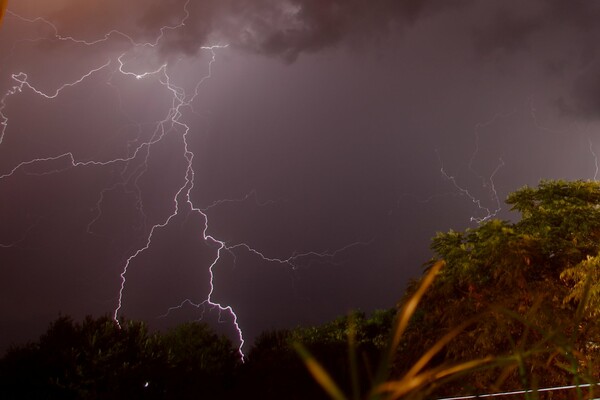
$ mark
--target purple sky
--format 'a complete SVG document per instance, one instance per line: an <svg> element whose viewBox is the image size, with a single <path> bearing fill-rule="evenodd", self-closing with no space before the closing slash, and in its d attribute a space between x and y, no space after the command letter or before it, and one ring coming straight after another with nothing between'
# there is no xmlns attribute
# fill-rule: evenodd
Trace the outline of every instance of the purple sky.
<svg viewBox="0 0 600 400"><path fill-rule="evenodd" d="M502 201L510 191L546 178L595 179L598 173L600 96L598 57L600 5L595 2L551 0L520 1L270 0L137 1L12 0L0 31L0 331L0 348L37 337L60 312L74 317L115 312L160 328L200 317L238 342L232 310L248 344L262 330L322 322L357 308L367 311L394 306L409 279L419 276L422 264L430 258L429 241L436 231L466 228L491 215L512 218ZM215 286L211 295L210 265Z"/></svg>

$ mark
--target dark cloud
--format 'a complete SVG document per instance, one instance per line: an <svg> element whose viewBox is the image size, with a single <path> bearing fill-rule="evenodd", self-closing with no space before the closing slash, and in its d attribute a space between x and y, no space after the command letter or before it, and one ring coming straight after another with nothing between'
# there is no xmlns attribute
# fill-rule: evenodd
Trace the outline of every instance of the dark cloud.
<svg viewBox="0 0 600 400"><path fill-rule="evenodd" d="M600 74L597 68L589 68L575 79L567 96L561 96L556 103L561 111L568 115L576 117L582 117L590 119L596 119L600 118Z"/></svg>
<svg viewBox="0 0 600 400"><path fill-rule="evenodd" d="M265 1L255 10L257 2L247 2L237 22L239 26L232 32L228 32L229 38L237 46L263 54L280 56L287 60L295 60L299 54L306 52L315 52L325 48L336 46L341 43L350 44L361 42L379 34L399 29L435 11L439 6L430 1L420 0L399 1L389 0L375 2L362 0L290 0L288 1Z"/></svg>
<svg viewBox="0 0 600 400"><path fill-rule="evenodd" d="M464 4L465 0L438 2L430 0L383 0L375 2L367 0L218 0L188 1L184 0L152 1L135 0L128 2L95 0L83 2L70 1L50 9L48 13L62 32L90 39L116 28L137 40L154 41L163 27L164 39L159 43L162 54L195 54L200 47L217 43L226 43L251 52L280 57L288 61L294 61L300 54L314 52L341 44L351 45L394 30L398 30L442 9ZM185 18L184 26L177 29L168 29L178 25Z"/></svg>
<svg viewBox="0 0 600 400"><path fill-rule="evenodd" d="M470 20L458 19L457 24L468 22L465 26L455 28L470 31L474 52L483 60L495 63L502 69L506 63L517 63L512 69L521 69L529 56L551 77L565 81L567 87L560 97L561 109L571 114L584 116L588 118L598 116L594 93L597 76L587 70L597 62L600 39L600 3L587 1L535 0L524 4L518 1L489 2L476 4L468 0L437 2L430 0L383 0L375 2L366 0L218 0L188 1L184 0L150 1L133 0L129 2L95 0L84 2L65 0L49 8L47 13L62 33L92 40L113 29L117 29L132 37L137 42L154 42L162 34L158 46L161 56L197 55L202 46L225 43L251 53L277 57L291 63L304 53L313 53L338 46L362 48L378 38L402 31L420 21L446 10L477 10Z"/></svg>
<svg viewBox="0 0 600 400"><path fill-rule="evenodd" d="M500 3L497 7L491 6L487 16L482 19L474 30L473 36L475 47L481 54L485 55L497 49L502 49L512 52L519 50L526 50L533 51L531 46L533 41L546 39L556 32L573 35L578 35L583 42L578 42L576 47L583 47L590 42L596 42L595 38L599 31L597 23L600 13L600 6L597 2L579 1L566 2L558 0L539 0L523 4L509 1Z"/></svg>
<svg viewBox="0 0 600 400"><path fill-rule="evenodd" d="M519 63L522 69L526 64L528 56L542 67L542 71L549 73L550 77L561 81L567 88L557 101L560 109L568 114L591 118L600 118L600 76L595 67L598 63L598 48L600 41L600 28L597 22L600 18L600 6L599 2L580 1L540 0L525 4L510 2L502 2L499 7L493 8L478 24L474 29L473 38L474 48L477 54L484 59L502 65L507 62Z"/></svg>
<svg viewBox="0 0 600 400"><path fill-rule="evenodd" d="M538 31L543 26L543 22L537 18L512 14L509 10L503 9L493 16L491 23L483 27L479 27L475 29L474 40L474 45L475 49L480 55L488 57L495 53L512 54L521 50L529 50L530 45L529 38L533 33Z"/></svg>
<svg viewBox="0 0 600 400"><path fill-rule="evenodd" d="M143 8L137 21L137 26L150 37L165 27L176 27L183 21L184 25L176 29L163 29L164 37L160 44L160 50L164 53L173 53L196 54L200 47L215 44L209 42L219 20L223 20L226 10L232 3L228 0L222 2L213 0L197 2L188 2L180 0L169 0L171 1L156 2Z"/></svg>

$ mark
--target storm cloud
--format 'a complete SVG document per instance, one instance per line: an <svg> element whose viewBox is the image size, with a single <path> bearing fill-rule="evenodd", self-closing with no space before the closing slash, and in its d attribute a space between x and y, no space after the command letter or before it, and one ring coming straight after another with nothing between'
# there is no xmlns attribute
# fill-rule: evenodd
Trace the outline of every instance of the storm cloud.
<svg viewBox="0 0 600 400"><path fill-rule="evenodd" d="M301 53L311 53L342 44L352 46L404 28L441 10L465 5L469 1L459 0L444 2L428 0L409 0L405 1L385 0L375 2L364 0L215 0L190 1L186 0L148 1L136 0L125 2L114 0L103 1L99 0L86 1L62 0L53 4L36 7L37 12L42 11L59 29L61 35L93 40L112 30L118 30L139 41L145 40L153 41L162 27L165 38L158 46L163 53L174 53L195 54L201 47L217 43L226 43L254 53L280 57L287 61L294 61ZM32 13L32 7L21 7L17 5L14 9L18 12Z"/></svg>
<svg viewBox="0 0 600 400"><path fill-rule="evenodd" d="M416 23L448 11L454 13L458 30L468 32L473 50L482 62L493 63L501 69L507 64L536 62L550 79L560 80L565 89L556 95L554 104L566 114L594 119L600 116L598 108L598 56L600 4L588 1L537 0L524 3L516 1L493 2L412 0L403 1L331 0L213 0L194 1L178 0L86 1L63 0L35 6L15 5L14 10L28 16L41 13L57 26L59 35L93 41L112 31L122 32L137 43L154 43L161 37L157 45L161 57L195 56L203 46L227 44L243 51L278 58L290 64L300 56L338 47L360 50L392 34L400 34ZM106 51L113 51L118 47L112 46Z"/></svg>
<svg viewBox="0 0 600 400"><path fill-rule="evenodd" d="M597 22L600 17L600 6L599 2L581 1L540 0L529 2L503 2L493 9L479 21L474 29L473 41L476 52L483 60L500 64L507 62L527 63L533 60L540 65L540 70L551 78L561 81L567 89L556 98L556 105L568 115L597 119L600 115L600 76L599 61L600 26Z"/></svg>

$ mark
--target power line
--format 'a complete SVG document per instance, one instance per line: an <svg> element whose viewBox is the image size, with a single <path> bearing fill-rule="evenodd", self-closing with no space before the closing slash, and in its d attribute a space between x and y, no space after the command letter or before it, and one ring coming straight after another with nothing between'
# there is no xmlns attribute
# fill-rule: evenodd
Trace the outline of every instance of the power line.
<svg viewBox="0 0 600 400"><path fill-rule="evenodd" d="M473 395L453 397L441 398L437 400L462 400L484 398L497 397L513 395L533 393L534 392L548 392L562 390L566 390L578 388L586 388L599 385L600 383L596 383L592 384L585 384L573 385L554 387L535 389L512 391L504 392ZM593 400L600 400L600 398L590 399Z"/></svg>

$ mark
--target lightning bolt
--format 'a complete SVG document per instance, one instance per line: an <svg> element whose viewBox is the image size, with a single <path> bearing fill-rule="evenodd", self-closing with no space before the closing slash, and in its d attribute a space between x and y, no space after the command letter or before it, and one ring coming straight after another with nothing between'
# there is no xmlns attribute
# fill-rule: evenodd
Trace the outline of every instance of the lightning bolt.
<svg viewBox="0 0 600 400"><path fill-rule="evenodd" d="M264 207L269 205L273 205L277 202L273 200L268 200L261 202L258 197L256 190L252 190L242 197L241 198L227 199L223 199L217 200L206 206L201 209L204 212L216 207L229 203L241 203L246 201L252 199L254 203L257 207Z"/></svg>
<svg viewBox="0 0 600 400"><path fill-rule="evenodd" d="M17 246L20 243L24 241L32 230L36 227L39 222L39 219L37 222L29 226L29 228L24 232L20 238L10 243L0 243L0 248L9 248Z"/></svg>
<svg viewBox="0 0 600 400"><path fill-rule="evenodd" d="M594 149L592 140L588 137L589 150L594 160L595 172L594 170L593 180L596 181L598 176L599 170L599 162L598 157Z"/></svg>
<svg viewBox="0 0 600 400"><path fill-rule="evenodd" d="M500 212L501 208L499 197L494 182L494 178L500 169L505 165L503 159L499 157L499 162L487 181L484 181L484 187L489 185L489 189L491 194L492 199L496 204L496 208L493 210L483 205L481 200L476 197L466 188L459 185L455 176L448 174L445 169L443 162L438 150L436 149L435 151L440 164L440 172L444 178L446 178L455 188L460 194L465 196L481 211L482 211L486 214L482 217L471 216L469 221L481 224L495 217Z"/></svg>
<svg viewBox="0 0 600 400"><path fill-rule="evenodd" d="M54 93L45 93L30 84L28 80L28 76L25 72L20 72L16 74L12 74L11 77L17 84L10 88L0 100L0 123L1 127L0 134L0 144L2 144L8 125L8 117L3 113L6 106L6 102L8 98L27 89L44 98L49 100L57 98L65 89L75 86L91 76L95 73L107 67L112 63L109 59L107 62L100 66L91 70L73 82L65 83L54 91ZM0 179L10 176L20 168L26 165L39 162L55 160L66 156L70 156L73 163L75 163L74 156L70 153L66 153L56 157L51 157L43 159L37 159L24 162L14 167L10 172L0 176Z"/></svg>
<svg viewBox="0 0 600 400"><path fill-rule="evenodd" d="M341 253L355 246L368 245L373 242L356 241L333 251L319 252L315 251L295 252L287 258L270 257L246 243L229 244L209 234L209 210L226 203L242 202L252 198L258 206L272 205L273 201L259 202L256 192L252 191L242 198L218 200L202 208L194 205L190 194L195 185L194 154L189 145L188 139L192 129L184 120L185 111L195 112L193 104L200 93L203 83L211 78L218 51L225 49L227 45L202 46L199 50L210 53L207 73L199 78L189 92L173 83L168 62L148 71L136 71L126 61L134 49L156 47L169 32L183 27L189 16L189 0L183 5L183 17L173 25L163 26L151 42L139 42L123 32L113 29L96 39L88 40L62 35L52 22L42 17L26 18L11 11L6 12L12 17L26 24L40 24L48 28L51 38L41 37L27 41L52 40L66 42L80 46L93 46L112 40L123 39L130 44L131 49L92 68L77 78L61 85L53 91L43 91L33 84L27 72L19 72L11 75L13 84L0 99L0 146L9 130L9 118L5 112L8 102L12 97L26 92L50 101L54 100L70 89L95 76L103 71L136 81L155 79L170 96L170 106L162 119L156 123L149 138L141 140L141 125L129 118L133 126L137 126L139 136L127 142L127 155L106 161L90 160L79 160L71 150L61 154L21 161L5 172L0 174L0 183L22 171L31 175L27 168L36 165L53 165L37 175L46 175L59 173L71 168L90 167L122 166L119 181L101 190L95 206L95 214L87 226L87 233L94 233L93 226L102 216L102 205L108 192L122 188L125 192L137 196L136 208L146 222L139 180L147 171L152 147L163 140L167 135L179 133L182 140L182 155L185 160L183 182L171 200L172 210L166 218L150 227L142 245L127 257L119 276L118 294L113 316L115 323L120 326L119 317L125 301L128 270L141 254L149 250L156 239L156 232L165 228L184 211L199 216L204 222L202 240L217 250L209 266L209 293L203 301L197 302L187 299L177 306L169 308L166 315L172 310L188 304L198 307L209 307L218 310L219 316L228 315L237 334L239 356L244 359L243 347L245 342L238 316L232 306L222 304L214 300L215 287L214 270L221 260L224 251L232 254L235 262L235 252L246 251L267 262L280 264L294 270L312 263L316 260L335 264L336 257ZM112 82L112 78L104 83L115 88L119 95L119 87ZM54 167L59 161L62 166Z"/></svg>
<svg viewBox="0 0 600 400"><path fill-rule="evenodd" d="M516 113L517 109L504 113L497 113L488 120L481 122L477 122L474 126L474 147L467 164L469 172L481 181L481 187L488 190L489 198L494 204L494 208L489 207L484 205L484 201L476 196L471 190L463 185L459 184L458 178L447 171L440 153L439 149L434 149L440 167L439 170L443 178L452 184L454 192L437 193L424 198L411 193L404 193L400 195L396 203L396 208L400 208L400 203L406 198L410 198L422 204L426 204L438 198L462 196L467 198L483 216L477 216L473 215L469 217L470 222L481 224L497 216L502 209L500 198L495 183L495 178L498 173L505 165L504 160L499 156L498 163L492 172L487 178L477 171L474 165L477 158L480 152L481 130L494 124L497 120L510 117ZM395 209L390 209L387 215L392 215Z"/></svg>
<svg viewBox="0 0 600 400"><path fill-rule="evenodd" d="M156 47L164 37L166 32L176 30L184 26L187 20L190 16L188 9L190 0L187 0L183 7L184 15L179 22L174 25L167 25L160 28L159 33L152 42L139 42L127 34L119 30L115 29L110 30L101 37L93 40L85 40L69 36L65 36L61 34L55 24L42 17L30 18L25 18L7 9L6 13L24 22L33 24L40 23L48 27L52 32L55 40L69 42L82 45L91 46L109 41L113 36L120 37L129 42L132 47ZM43 40L46 38L40 38L32 40ZM6 1L4 1L2 5L6 7Z"/></svg>

